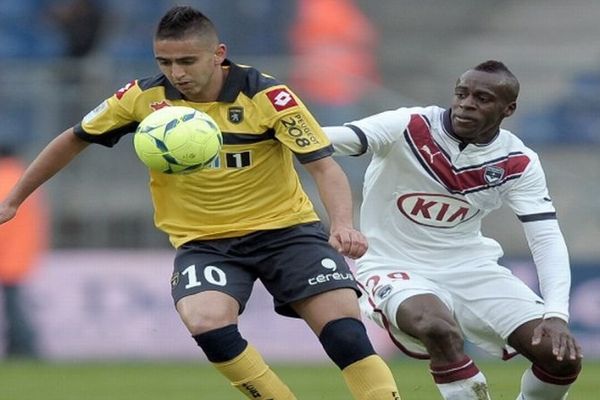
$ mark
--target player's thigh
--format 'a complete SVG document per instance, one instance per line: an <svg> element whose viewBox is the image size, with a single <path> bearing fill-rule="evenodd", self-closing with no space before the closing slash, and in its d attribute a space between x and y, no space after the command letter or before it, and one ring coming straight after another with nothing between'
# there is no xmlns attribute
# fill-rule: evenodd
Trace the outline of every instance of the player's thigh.
<svg viewBox="0 0 600 400"><path fill-rule="evenodd" d="M390 315L395 308L395 321L398 328L411 336L420 337L427 335L445 328L455 331L459 330L457 323L454 318L451 311L445 303L436 294L430 293L425 293L421 294L417 294L396 303L397 305L392 304L388 305ZM398 299L391 299L392 302Z"/></svg>
<svg viewBox="0 0 600 400"><path fill-rule="evenodd" d="M424 322L421 318L435 315L444 320L451 321L453 308L453 299L446 290L434 282L413 271L395 266L392 259L388 266L379 266L375 269L359 269L358 279L363 295L359 298L361 310L364 314L387 332L395 345L406 354L415 358L424 359L429 357L425 344L416 337L422 336L416 329L416 324ZM432 307L432 314L428 314L428 307ZM407 310L407 316L403 313L400 309Z"/></svg>
<svg viewBox="0 0 600 400"><path fill-rule="evenodd" d="M340 318L353 318L360 319L360 310L358 305L356 292L352 289L346 288L336 289L321 293L312 296L292 303L292 307L301 318L305 320L311 329L319 336L322 329L327 323Z"/></svg>
<svg viewBox="0 0 600 400"><path fill-rule="evenodd" d="M357 302L358 288L354 277L344 257L328 243L328 236L320 223L307 223L281 230L270 237L262 236L263 260L255 267L261 281L274 298L275 309L279 314L292 317L299 317L299 309L307 316L314 316L312 304L317 303L322 307L320 314L342 317L349 315L359 315ZM321 300L326 298L330 299L332 303Z"/></svg>
<svg viewBox="0 0 600 400"><path fill-rule="evenodd" d="M209 290L189 295L182 298L176 303L176 308L183 323L191 334L195 335L226 326L237 323L240 306L238 302L235 298L228 294L221 292Z"/></svg>
<svg viewBox="0 0 600 400"><path fill-rule="evenodd" d="M528 322L542 317L544 310L543 301L536 293L507 269L496 265L484 266L476 271L457 276L454 280L448 276L446 283L454 298L456 315L465 331L480 337L484 342L485 336L490 335L497 336L506 341L511 333Z"/></svg>
<svg viewBox="0 0 600 400"><path fill-rule="evenodd" d="M253 284L256 278L254 274L244 267L239 260L229 254L227 250L229 240L219 240L217 241L195 242L186 244L179 248L174 263L174 270L171 280L171 288L172 296L179 314L190 331L202 331L218 327L236 320L238 315L243 311L252 291Z"/></svg>
<svg viewBox="0 0 600 400"><path fill-rule="evenodd" d="M446 290L436 283L411 270L390 266L359 273L358 278L361 288L365 296L361 297L361 307L366 314L382 313L388 321L399 328L398 323L407 330L411 330L409 326L421 319L433 316L445 319L452 319L453 300Z"/></svg>

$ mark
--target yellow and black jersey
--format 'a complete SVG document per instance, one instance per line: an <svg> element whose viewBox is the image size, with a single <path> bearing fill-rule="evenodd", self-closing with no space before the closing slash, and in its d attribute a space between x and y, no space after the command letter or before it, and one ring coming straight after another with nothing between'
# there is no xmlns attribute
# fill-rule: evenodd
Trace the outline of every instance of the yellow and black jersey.
<svg viewBox="0 0 600 400"><path fill-rule="evenodd" d="M153 111L166 106L188 106L207 113L218 123L223 134L224 145L219 156L210 167L190 174L174 175L150 171L150 189L154 205L156 226L168 234L173 245L177 247L189 241L233 237L261 230L276 229L318 220L312 204L302 188L293 164L293 154L302 164L332 155L333 150L331 144L314 118L291 90L271 77L263 74L253 68L234 64L227 60L224 65L229 71L218 99L214 102L198 103L185 100L162 74L149 78L136 80L126 85L88 114L75 128L75 134L87 141L112 147L124 135L134 132L140 122Z"/></svg>

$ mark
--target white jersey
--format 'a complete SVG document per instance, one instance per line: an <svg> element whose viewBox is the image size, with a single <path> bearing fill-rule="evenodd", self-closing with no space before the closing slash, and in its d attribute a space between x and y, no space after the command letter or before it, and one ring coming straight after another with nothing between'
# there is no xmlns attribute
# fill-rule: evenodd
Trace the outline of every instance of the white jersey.
<svg viewBox="0 0 600 400"><path fill-rule="evenodd" d="M364 134L369 151L373 153L373 158L366 172L361 213L361 228L370 241L368 253L358 261L361 268L381 265L382 259L394 259L406 266L415 265L418 269L460 267L465 260L497 259L503 255L500 245L495 241L482 235L480 230L482 218L506 202L522 221L552 219L556 216L538 156L513 134L502 129L489 144L464 146L452 133L448 111L431 105L425 108L404 108L375 115L349 124L358 135Z"/></svg>

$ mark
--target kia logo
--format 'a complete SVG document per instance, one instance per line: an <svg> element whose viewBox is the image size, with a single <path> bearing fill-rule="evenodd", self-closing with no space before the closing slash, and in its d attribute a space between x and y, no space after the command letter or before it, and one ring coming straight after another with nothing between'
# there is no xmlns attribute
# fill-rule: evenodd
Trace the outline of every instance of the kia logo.
<svg viewBox="0 0 600 400"><path fill-rule="evenodd" d="M401 213L413 222L422 225L439 228L450 228L470 220L479 213L480 210L474 208L466 201L462 199L446 195L422 193L414 193L404 195L398 198L397 205Z"/></svg>

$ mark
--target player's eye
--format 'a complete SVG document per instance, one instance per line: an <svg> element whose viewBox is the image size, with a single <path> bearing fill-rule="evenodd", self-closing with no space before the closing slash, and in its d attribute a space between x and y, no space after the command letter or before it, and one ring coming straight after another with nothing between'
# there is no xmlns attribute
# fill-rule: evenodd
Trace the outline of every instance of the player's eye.
<svg viewBox="0 0 600 400"><path fill-rule="evenodd" d="M194 58L188 58L190 59L186 59L178 60L178 63L182 65L191 65L195 63L196 61L196 59Z"/></svg>

